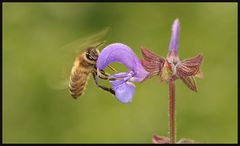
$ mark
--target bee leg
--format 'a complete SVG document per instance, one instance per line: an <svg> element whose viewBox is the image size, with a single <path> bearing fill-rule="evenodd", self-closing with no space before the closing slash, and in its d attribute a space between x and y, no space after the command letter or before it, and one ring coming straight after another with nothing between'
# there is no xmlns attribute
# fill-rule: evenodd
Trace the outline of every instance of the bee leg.
<svg viewBox="0 0 240 146"><path fill-rule="evenodd" d="M97 70L96 65L93 72L97 72L95 73L99 75L97 76L101 79L108 80L116 80L113 78L109 78L110 74L109 74L103 70ZM112 66L108 65L108 67L112 69L113 71L117 72L116 69L115 70Z"/></svg>
<svg viewBox="0 0 240 146"><path fill-rule="evenodd" d="M98 73L98 77L105 80L108 80L110 75L103 70L100 70Z"/></svg>
<svg viewBox="0 0 240 146"><path fill-rule="evenodd" d="M117 72L117 70L113 67L109 65L108 66L112 71Z"/></svg>
<svg viewBox="0 0 240 146"><path fill-rule="evenodd" d="M110 74L107 73L103 70L97 70L95 69L93 73L94 73L96 77L96 74L100 79L107 80L117 80L114 78L109 78ZM98 71L98 76L97 74Z"/></svg>
<svg viewBox="0 0 240 146"><path fill-rule="evenodd" d="M111 94L115 95L115 91L111 88L106 87L98 84L96 80L96 73L92 73L94 80L96 85L103 90L104 90L111 93Z"/></svg>
<svg viewBox="0 0 240 146"><path fill-rule="evenodd" d="M98 87L106 91L111 93L111 94L115 95L115 91L111 88L106 87L101 85L97 85Z"/></svg>
<svg viewBox="0 0 240 146"><path fill-rule="evenodd" d="M94 76L96 76L98 72L98 77L101 79L108 80L110 75L103 70L97 70L96 65L93 72L92 72Z"/></svg>

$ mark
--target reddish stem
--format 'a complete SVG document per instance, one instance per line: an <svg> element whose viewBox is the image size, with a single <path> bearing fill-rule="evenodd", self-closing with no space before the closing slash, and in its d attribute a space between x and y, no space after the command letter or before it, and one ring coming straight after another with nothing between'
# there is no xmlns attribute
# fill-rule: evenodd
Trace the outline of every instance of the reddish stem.
<svg viewBox="0 0 240 146"><path fill-rule="evenodd" d="M170 136L170 144L174 144L175 142L175 137L176 139L175 134L176 134L175 121L175 80L170 79L169 82L169 124L170 134L169 132Z"/></svg>

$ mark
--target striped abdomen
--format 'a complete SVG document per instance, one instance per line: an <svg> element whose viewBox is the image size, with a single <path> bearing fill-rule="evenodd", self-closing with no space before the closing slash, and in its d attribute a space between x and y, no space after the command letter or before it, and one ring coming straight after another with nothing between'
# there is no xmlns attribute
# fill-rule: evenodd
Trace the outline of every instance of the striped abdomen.
<svg viewBox="0 0 240 146"><path fill-rule="evenodd" d="M89 60L87 60L85 53L82 54L78 56L80 57L77 57L72 68L71 74L70 76L69 89L71 96L75 98L75 99L83 94L84 91L90 74L91 73L93 72L95 66L95 62L93 62Z"/></svg>

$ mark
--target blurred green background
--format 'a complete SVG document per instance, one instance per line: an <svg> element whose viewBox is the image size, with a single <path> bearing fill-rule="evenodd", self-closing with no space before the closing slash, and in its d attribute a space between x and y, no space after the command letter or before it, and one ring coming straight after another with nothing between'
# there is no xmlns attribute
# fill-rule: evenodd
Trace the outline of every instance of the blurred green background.
<svg viewBox="0 0 240 146"><path fill-rule="evenodd" d="M179 18L181 27L179 48L180 58L192 57L200 53L204 53L204 61L201 67L204 74L204 80L197 79L198 93L191 92L181 81L176 81L177 115L177 139L184 138L190 138L200 142L211 143L237 143L237 113L237 3L34 3L3 3L3 126L3 143L151 143L151 138L153 134L168 136L168 86L164 83L160 84L157 77L140 84L136 84L136 93L131 104L123 104L117 101L116 98L98 89L91 78L88 83L85 93L79 100L74 100L69 94L67 90L56 90L50 87L48 83L51 74L59 74L50 64L58 66L67 61L61 58L61 53L59 48L75 40L98 32L109 26L113 29L106 43L120 42L129 45L141 59L140 46L144 46L161 55L166 56L170 39L171 26L175 18Z"/></svg>

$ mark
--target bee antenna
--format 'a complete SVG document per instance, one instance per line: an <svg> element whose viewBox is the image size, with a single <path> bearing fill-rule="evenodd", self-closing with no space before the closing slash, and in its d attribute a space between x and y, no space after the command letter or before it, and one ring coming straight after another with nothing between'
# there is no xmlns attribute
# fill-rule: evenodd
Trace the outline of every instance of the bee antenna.
<svg viewBox="0 0 240 146"><path fill-rule="evenodd" d="M104 41L100 43L95 47L97 48L103 44L107 43L105 42L107 41Z"/></svg>

